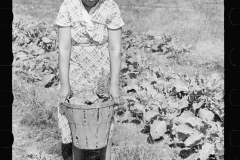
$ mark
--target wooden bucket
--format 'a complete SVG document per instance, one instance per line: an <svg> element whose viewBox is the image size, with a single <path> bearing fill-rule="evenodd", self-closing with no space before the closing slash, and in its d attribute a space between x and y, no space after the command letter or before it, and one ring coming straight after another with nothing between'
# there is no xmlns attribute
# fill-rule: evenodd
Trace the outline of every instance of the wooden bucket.
<svg viewBox="0 0 240 160"><path fill-rule="evenodd" d="M61 107L66 107L66 116L68 120L70 127L72 135L73 143L77 148L82 149L98 149L102 148L106 146L108 141L113 115L114 107L114 101L108 101L97 106L95 105L74 105L67 103L60 103Z"/></svg>

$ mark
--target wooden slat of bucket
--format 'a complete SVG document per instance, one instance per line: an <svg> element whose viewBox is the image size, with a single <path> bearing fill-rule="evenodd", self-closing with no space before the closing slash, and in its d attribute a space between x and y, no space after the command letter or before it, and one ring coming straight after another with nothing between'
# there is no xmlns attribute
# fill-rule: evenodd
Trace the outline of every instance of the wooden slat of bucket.
<svg viewBox="0 0 240 160"><path fill-rule="evenodd" d="M73 123L74 122L74 118L73 111L68 109L69 108L64 105L60 106L64 108L65 108L64 111L69 123Z"/></svg>
<svg viewBox="0 0 240 160"><path fill-rule="evenodd" d="M82 139L82 135L85 135L82 133L84 130L81 125L81 120L83 119L81 119L83 116L83 111L81 110L76 109L72 109L73 111L74 119L75 127L74 131L76 131L71 134L74 135L75 135L75 137L72 137L79 143L75 143L76 146L79 147L83 144L86 144L83 138ZM77 137L78 140L76 140L76 139L76 135Z"/></svg>
<svg viewBox="0 0 240 160"><path fill-rule="evenodd" d="M93 120L97 118L95 116L94 118L94 113L96 109L91 109L93 110L85 110L86 121L87 122L82 125L86 126L85 129L86 136L88 140L88 147L90 148L94 148L95 146L95 134L96 128L95 130L96 125L94 123L95 120Z"/></svg>
<svg viewBox="0 0 240 160"><path fill-rule="evenodd" d="M75 124L70 124L71 131L72 133L72 137L74 145L77 146L79 143L79 137L77 133L77 128ZM77 135L78 139L77 141L76 137Z"/></svg>
<svg viewBox="0 0 240 160"><path fill-rule="evenodd" d="M98 125L102 123L102 117L103 119L102 114L102 109L104 108L99 108L98 111L98 116L97 123Z"/></svg>
<svg viewBox="0 0 240 160"><path fill-rule="evenodd" d="M100 141L99 137L100 139L99 132L99 125L96 125L96 129L95 136L96 144L95 144L97 149L98 147L99 149L99 139Z"/></svg>
<svg viewBox="0 0 240 160"><path fill-rule="evenodd" d="M107 145L108 132L109 124L107 123L103 123L99 125L99 137L100 135L99 140L100 138L98 145L100 146L98 147L103 147Z"/></svg>
<svg viewBox="0 0 240 160"><path fill-rule="evenodd" d="M100 138L99 131L99 125L101 121L98 120L101 120L101 112L102 108L97 108L99 109L92 109L94 110L96 114L95 113L93 120L94 118L94 126L92 126L93 132L92 131L93 135L93 138L92 136L93 142L91 145L97 149L99 148L99 141L101 137Z"/></svg>
<svg viewBox="0 0 240 160"><path fill-rule="evenodd" d="M91 125L95 125L97 121L98 110L100 109L93 109L91 110L85 110L86 118L86 123L83 124L85 125L89 125L87 126Z"/></svg>
<svg viewBox="0 0 240 160"><path fill-rule="evenodd" d="M84 115L85 113L84 114L85 110L74 109L78 112L78 116L79 120L77 123L79 125L83 125L84 124L86 120Z"/></svg>
<svg viewBox="0 0 240 160"><path fill-rule="evenodd" d="M88 140L86 136L87 134L86 130L86 126L80 125L78 125L77 128L77 134L79 138L79 149L87 149L88 147Z"/></svg>
<svg viewBox="0 0 240 160"><path fill-rule="evenodd" d="M113 113L113 107L109 107L109 108L108 116L111 120L113 116L114 111Z"/></svg>
<svg viewBox="0 0 240 160"><path fill-rule="evenodd" d="M73 116L73 112L70 110L66 110L66 115L69 123L73 123L74 121Z"/></svg>
<svg viewBox="0 0 240 160"><path fill-rule="evenodd" d="M81 149L83 147L87 148L86 147L86 143L87 144L85 135L86 135L84 126L82 125L84 122L85 121L84 114L85 111L83 110L76 109L72 109L74 113L74 121L76 125L76 136L78 137L79 143L76 147L77 147Z"/></svg>
<svg viewBox="0 0 240 160"><path fill-rule="evenodd" d="M108 107L104 108L102 108L102 116L101 114L102 118L102 123L106 123L108 118L107 116L108 112L107 114L108 110Z"/></svg>
<svg viewBox="0 0 240 160"><path fill-rule="evenodd" d="M111 119L112 119L113 113L113 107L109 107L108 118Z"/></svg>
<svg viewBox="0 0 240 160"><path fill-rule="evenodd" d="M105 123L111 121L113 111L113 107L106 107L108 108L104 108L104 117L105 117L104 121Z"/></svg>
<svg viewBox="0 0 240 160"><path fill-rule="evenodd" d="M79 111L76 109L68 109L68 113L71 114L71 121L68 123L72 123L77 125L78 124L80 120Z"/></svg>
<svg viewBox="0 0 240 160"><path fill-rule="evenodd" d="M101 135L101 139L102 139L100 144L98 145L107 145L104 143L107 143L108 136L109 126L110 128L109 123L111 119L108 116L110 110L108 109L112 107L108 107L106 108L102 108L101 117L102 117L101 121L101 125L100 123L99 128L101 128L99 134Z"/></svg>
<svg viewBox="0 0 240 160"><path fill-rule="evenodd" d="M88 133L87 136L89 140L88 143L89 146L88 147L92 149L95 149L96 147L96 137L95 139L96 129L97 125L93 125L86 127L87 133Z"/></svg>
<svg viewBox="0 0 240 160"><path fill-rule="evenodd" d="M97 118L98 114L98 110L100 109L94 109L92 110L92 114L91 123L90 121L89 125L94 125L95 124L96 126L98 119L97 121L98 117Z"/></svg>
<svg viewBox="0 0 240 160"><path fill-rule="evenodd" d="M85 110L78 110L80 111L84 114L80 117L82 117L82 120L80 125L82 128L82 130L80 130L80 134L83 134L83 142L85 142L81 144L85 145L82 147L88 148L89 146L89 140L90 140L88 136L89 132L88 130L89 126L87 124L87 112L89 111Z"/></svg>

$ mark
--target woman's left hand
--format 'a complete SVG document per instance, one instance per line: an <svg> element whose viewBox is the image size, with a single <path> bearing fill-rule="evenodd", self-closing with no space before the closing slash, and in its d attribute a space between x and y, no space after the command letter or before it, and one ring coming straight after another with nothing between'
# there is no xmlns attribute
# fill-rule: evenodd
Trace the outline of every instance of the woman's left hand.
<svg viewBox="0 0 240 160"><path fill-rule="evenodd" d="M110 85L109 92L109 93L111 97L112 99L113 97L114 102L118 104L120 103L120 97L119 88L116 84L116 86L114 85Z"/></svg>

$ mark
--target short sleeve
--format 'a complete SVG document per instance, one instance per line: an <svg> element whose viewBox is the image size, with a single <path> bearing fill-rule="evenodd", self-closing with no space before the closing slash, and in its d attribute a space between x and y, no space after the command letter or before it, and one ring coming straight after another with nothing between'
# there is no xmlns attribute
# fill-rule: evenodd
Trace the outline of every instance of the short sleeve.
<svg viewBox="0 0 240 160"><path fill-rule="evenodd" d="M111 29L117 29L123 26L124 24L124 22L123 22L120 10L117 4L113 1L112 0L113 5L111 11L110 19L107 25L108 28Z"/></svg>
<svg viewBox="0 0 240 160"><path fill-rule="evenodd" d="M68 4L66 0L61 4L60 9L58 13L57 17L55 21L55 24L61 26L71 26L71 23L69 17L68 6L67 8Z"/></svg>

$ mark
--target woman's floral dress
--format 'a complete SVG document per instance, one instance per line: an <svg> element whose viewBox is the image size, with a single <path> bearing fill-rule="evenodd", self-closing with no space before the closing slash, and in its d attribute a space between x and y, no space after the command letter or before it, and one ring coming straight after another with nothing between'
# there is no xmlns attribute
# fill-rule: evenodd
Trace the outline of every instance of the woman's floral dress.
<svg viewBox="0 0 240 160"><path fill-rule="evenodd" d="M108 48L108 29L116 29L122 27L124 24L123 20L122 20L120 11L116 3L112 0L100 0L97 5L93 13L90 16L84 7L81 0L64 0L61 6L55 22L56 25L63 26L71 26L71 46L72 44L70 60L69 77L70 86L73 93L73 97L68 100L72 104L81 104L80 99L83 99L83 95L89 97L90 90L94 92L94 93L98 92L101 94L107 94L107 90L110 80L110 58ZM60 107L59 106L58 111L59 127L61 131L62 135L62 143L68 143L72 142L71 132L67 120ZM100 90L96 87L101 84L105 90ZM113 123L110 130L112 131L113 127Z"/></svg>

